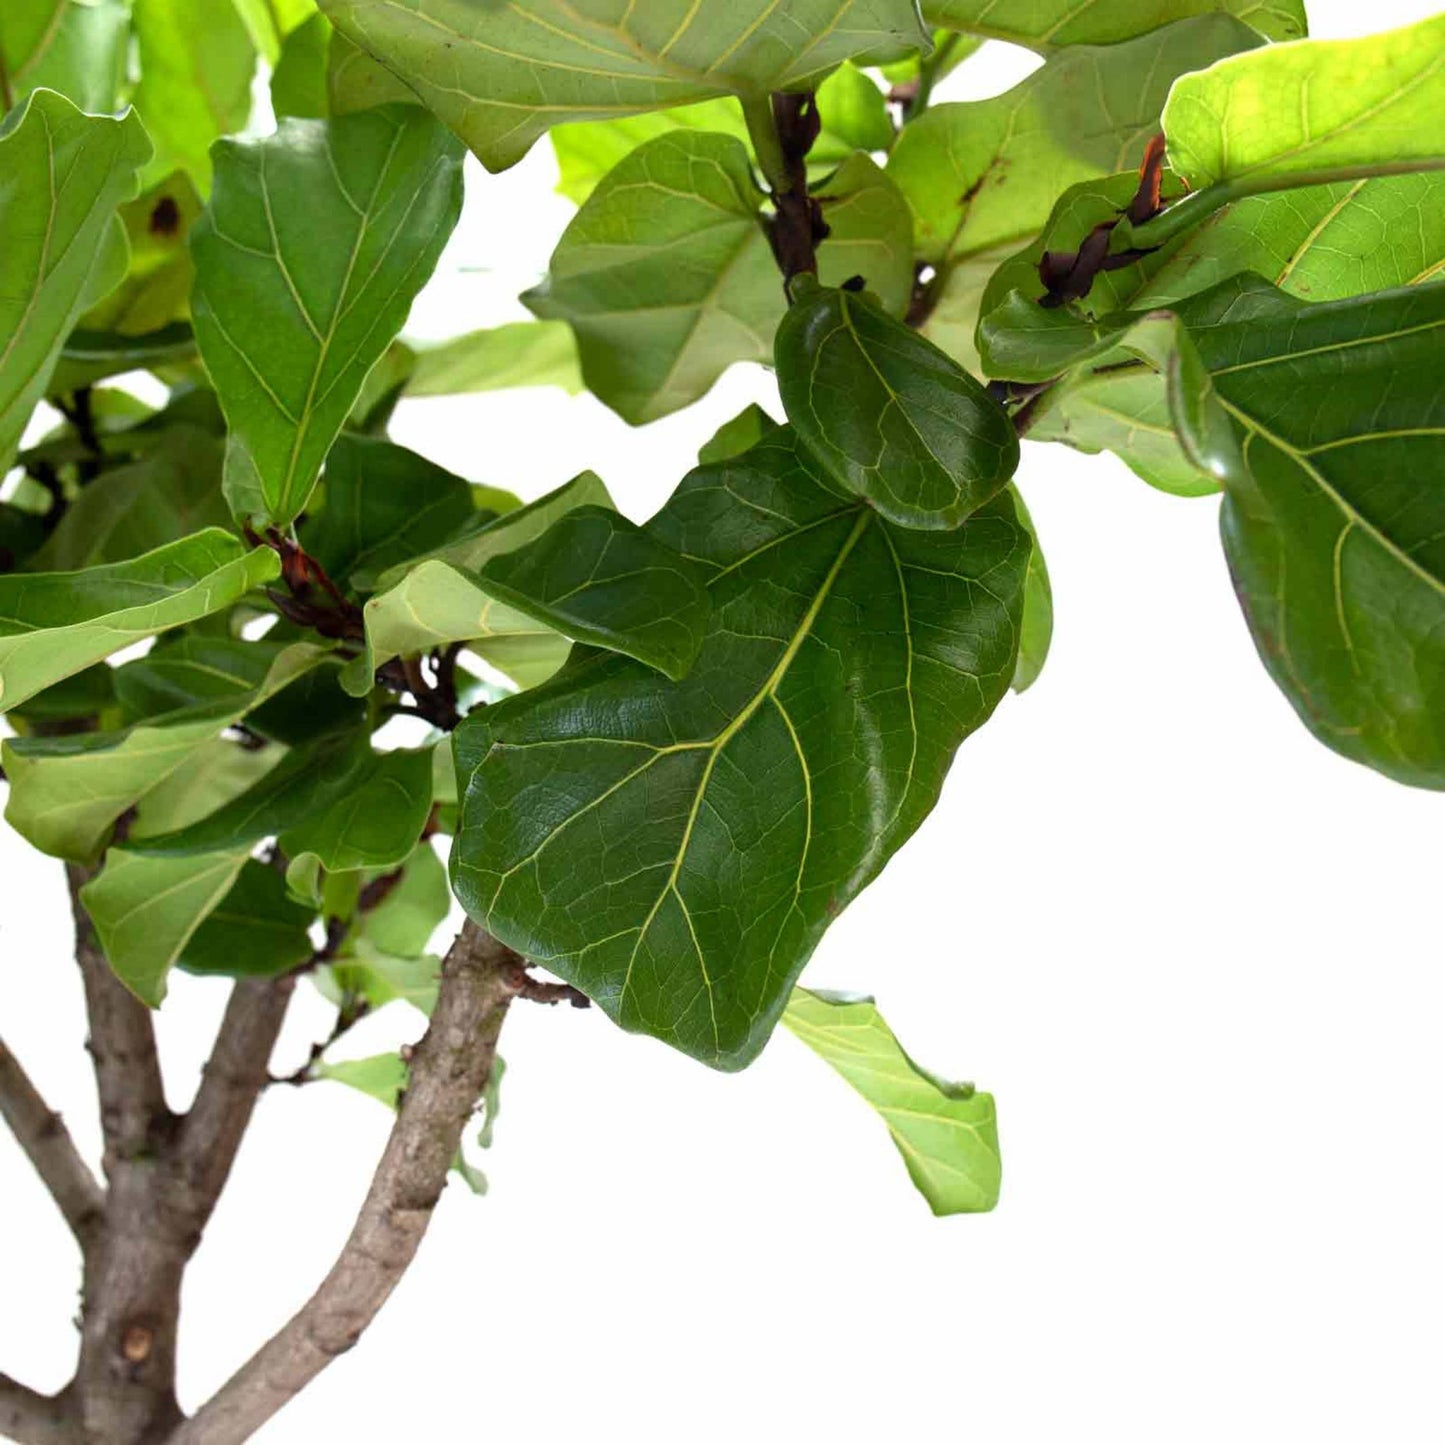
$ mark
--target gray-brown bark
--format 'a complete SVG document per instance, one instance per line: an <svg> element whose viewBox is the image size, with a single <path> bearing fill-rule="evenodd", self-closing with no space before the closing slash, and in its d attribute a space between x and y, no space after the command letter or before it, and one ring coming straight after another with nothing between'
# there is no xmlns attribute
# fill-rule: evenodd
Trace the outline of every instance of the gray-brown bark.
<svg viewBox="0 0 1445 1445"><path fill-rule="evenodd" d="M196 1099L186 1116L176 1116L166 1102L149 1012L123 988L107 966L77 895L86 873L73 867L69 876L76 917L76 955L85 987L105 1146L103 1195L59 1123L0 1045L0 1093L9 1119L81 1241L84 1262L80 1358L74 1380L60 1395L48 1398L0 1374L0 1433L25 1445L227 1445L245 1440L362 1334L413 1259L440 1195L463 1131L491 1075L499 1030L510 1000L533 987L517 955L468 922L447 954L431 1025L411 1056L410 1080L390 1136L350 1238L311 1301L194 1416L185 1421L175 1396L176 1344L182 1276L222 1191L260 1092L296 979L244 980L235 985Z"/></svg>
<svg viewBox="0 0 1445 1445"><path fill-rule="evenodd" d="M4 1374L0 1374L0 1434L20 1445L68 1445L75 1439L66 1411L64 1397L50 1397L42 1395L20 1384Z"/></svg>
<svg viewBox="0 0 1445 1445"><path fill-rule="evenodd" d="M0 1039L0 1117L4 1118L76 1237L82 1246L100 1223L104 1205L103 1191L77 1150L60 1116L50 1109L4 1041Z"/></svg>
<svg viewBox="0 0 1445 1445"><path fill-rule="evenodd" d="M333 1267L308 1303L188 1422L171 1435L169 1445L237 1445L248 1438L340 1354L354 1345L413 1260L441 1193L466 1122L475 1109L493 1067L497 1039L508 1004L517 992L517 956L468 922L446 956L436 1007L426 1034L413 1052L408 1086L388 1142L354 1228Z"/></svg>

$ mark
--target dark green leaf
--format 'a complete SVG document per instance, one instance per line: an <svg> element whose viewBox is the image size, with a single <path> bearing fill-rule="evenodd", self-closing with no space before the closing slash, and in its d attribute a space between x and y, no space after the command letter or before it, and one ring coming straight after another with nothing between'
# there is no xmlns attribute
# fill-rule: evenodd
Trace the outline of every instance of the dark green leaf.
<svg viewBox="0 0 1445 1445"><path fill-rule="evenodd" d="M273 867L254 860L246 861L228 893L188 939L177 961L188 972L236 977L285 973L309 958L313 950L308 931L314 914L288 897L284 876Z"/></svg>
<svg viewBox="0 0 1445 1445"><path fill-rule="evenodd" d="M401 863L413 852L432 806L432 761L429 749L399 749L384 753L368 750L337 789L324 792L303 815L280 835L281 850L298 866L311 854L329 872L390 867Z"/></svg>
<svg viewBox="0 0 1445 1445"><path fill-rule="evenodd" d="M568 512L531 544L488 560L479 575L484 588L502 601L545 622L572 639L633 657L677 680L686 675L696 658L706 632L709 604L702 577L694 565L613 510L592 506Z"/></svg>
<svg viewBox="0 0 1445 1445"><path fill-rule="evenodd" d="M786 1027L836 1070L882 1116L914 1182L935 1215L986 1212L997 1204L1001 1178L1001 1165L994 1100L990 1094L977 1092L971 1084L952 1084L922 1069L904 1052L871 998L822 993L796 988L782 1018Z"/></svg>
<svg viewBox="0 0 1445 1445"><path fill-rule="evenodd" d="M413 452L385 441L343 434L332 449L325 468L325 507L302 527L301 543L333 579L343 582L359 573L374 577L395 564L427 552L451 539L476 513L470 484Z"/></svg>
<svg viewBox="0 0 1445 1445"><path fill-rule="evenodd" d="M368 372L399 329L415 295L429 275L460 210L461 190L460 150L434 121L414 107L386 107L328 121L287 120L275 137L224 141L215 149L216 194L191 239L198 280L193 298L195 332L231 428L225 483L235 513L281 526L302 512L327 452L356 401Z"/></svg>
<svg viewBox="0 0 1445 1445"><path fill-rule="evenodd" d="M135 851L158 857L198 856L242 846L246 851L268 836L277 835L347 795L348 785L360 769L369 768L373 754L365 735L354 730L325 737L291 750L265 776L207 815L170 831L154 832L133 844Z"/></svg>
<svg viewBox="0 0 1445 1445"><path fill-rule="evenodd" d="M785 10L774 0L649 0L648 4L590 14L568 0L527 0L479 9L467 0L320 0L338 30L396 72L465 140L490 170L515 164L549 127L563 121L604 119L732 94L760 97L777 90L809 88L844 60L859 54L881 61L929 44L911 0L791 0Z"/></svg>
<svg viewBox="0 0 1445 1445"><path fill-rule="evenodd" d="M868 294L795 284L797 299L778 330L776 353L779 387L789 420L838 485L850 494L865 499L890 521L904 527L953 528L995 495L1009 480L1018 463L1018 442L1008 417L983 387L936 348L884 312Z"/></svg>
<svg viewBox="0 0 1445 1445"><path fill-rule="evenodd" d="M1306 306L1257 283L1229 283L1186 307L1185 322L1239 441L1232 449L1201 433L1200 409L1187 380L1175 387L1176 422L1191 449L1221 474L1226 490L1221 529L1235 585L1263 661L1309 727L1330 747L1406 783L1445 789L1445 493L1441 462L1445 420L1440 346L1445 335L1445 284L1437 284Z"/></svg>
<svg viewBox="0 0 1445 1445"><path fill-rule="evenodd" d="M283 43L271 80L271 93L274 110L278 119L288 117L315 119L325 119L331 112L328 78L332 32L330 24L323 16L316 14L292 32Z"/></svg>
<svg viewBox="0 0 1445 1445"><path fill-rule="evenodd" d="M218 440L194 428L177 427L140 462L110 471L88 485L66 512L54 534L32 561L35 570L68 571L130 559L203 529L226 526L230 520L221 491L222 447Z"/></svg>
<svg viewBox="0 0 1445 1445"><path fill-rule="evenodd" d="M0 576L0 707L11 708L49 685L155 633L193 621L234 604L252 588L275 578L279 569L276 554L268 549L247 550L234 536L212 528L126 562L74 572Z"/></svg>
<svg viewBox="0 0 1445 1445"><path fill-rule="evenodd" d="M561 517L574 509L585 506L612 507L612 501L605 485L595 473L587 471L533 502L507 511L502 516L479 521L476 529L426 554L427 558L443 561L466 571L478 571L493 557L518 548L538 538ZM389 569L378 579L377 586L386 588L403 579L412 565L424 559L420 557Z"/></svg>
<svg viewBox="0 0 1445 1445"><path fill-rule="evenodd" d="M123 228L114 214L118 204L137 194L139 169L150 155L150 144L134 113L117 120L83 114L60 94L42 90L33 94L0 137L0 276L0 471L8 469L35 404L43 397L62 344L80 316L119 283L125 271L127 250Z"/></svg>
<svg viewBox="0 0 1445 1445"><path fill-rule="evenodd" d="M703 653L685 681L668 685L631 660L596 653L537 690L473 713L454 736L465 801L453 858L453 884L465 907L494 934L584 990L625 1028L648 1032L718 1067L739 1068L760 1050L821 933L930 811L957 745L986 719L1013 677L1028 543L1007 496L998 497L952 533L895 529L871 510L825 490L815 464L787 429L779 429L741 459L692 472L648 529L709 572L712 613Z"/></svg>

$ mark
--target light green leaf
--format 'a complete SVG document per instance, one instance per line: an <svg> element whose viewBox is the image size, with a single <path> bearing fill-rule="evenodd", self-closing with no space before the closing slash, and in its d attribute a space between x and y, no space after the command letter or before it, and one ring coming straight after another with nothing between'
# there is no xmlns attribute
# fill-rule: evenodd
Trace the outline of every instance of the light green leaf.
<svg viewBox="0 0 1445 1445"><path fill-rule="evenodd" d="M188 972L232 977L271 976L284 973L307 960L314 952L308 931L314 915L311 910L296 903L288 896L284 876L272 865L248 859L227 894L190 936L177 961Z"/></svg>
<svg viewBox="0 0 1445 1445"><path fill-rule="evenodd" d="M433 935L450 913L451 899L445 868L432 846L425 840L418 844L402 868L400 879L375 906L356 915L348 939L366 939L372 947L394 957L419 957L424 954ZM441 750L450 753L449 744L443 744Z"/></svg>
<svg viewBox="0 0 1445 1445"><path fill-rule="evenodd" d="M740 106L729 97L632 115L616 119L561 124L552 128L550 137L559 167L558 192L581 206L613 168L644 143L680 129L733 136L740 142L748 142L748 131Z"/></svg>
<svg viewBox="0 0 1445 1445"><path fill-rule="evenodd" d="M1228 189L1223 199L1290 186L1445 166L1445 14L1387 33L1340 41L1315 40L1229 59L1181 80L1171 93L1163 118L1170 164L1197 191L1220 184Z"/></svg>
<svg viewBox="0 0 1445 1445"><path fill-rule="evenodd" d="M832 479L847 494L865 499L892 523L908 528L953 529L1006 485L1019 463L1018 441L1007 415L977 382L931 344L888 315L866 293L804 285L795 280L795 301L777 332L776 361L781 398L790 421Z"/></svg>
<svg viewBox="0 0 1445 1445"><path fill-rule="evenodd" d="M241 17L254 46L271 66L276 64L286 38L316 13L314 0L234 0L235 9Z"/></svg>
<svg viewBox="0 0 1445 1445"><path fill-rule="evenodd" d="M189 295L194 274L188 248L189 230L201 213L201 202L193 182L185 172L175 172L135 200L122 206L119 213L131 249L127 274L119 286L80 319L79 329L88 332L108 332L141 339L189 317ZM76 338L73 334L66 346L66 360L73 359ZM73 382L59 389L73 389Z"/></svg>
<svg viewBox="0 0 1445 1445"><path fill-rule="evenodd" d="M90 861L104 844L114 821L199 755L220 732L315 665L324 653L310 644L295 644L280 654L257 685L233 692L230 696L164 713L143 724L112 731L7 739L0 747L10 788L5 820L42 852L79 861Z"/></svg>
<svg viewBox="0 0 1445 1445"><path fill-rule="evenodd" d="M768 434L776 429L779 424L756 403L752 403L736 416L721 426L711 439L699 449L698 462L705 465L724 461L747 452Z"/></svg>
<svg viewBox="0 0 1445 1445"><path fill-rule="evenodd" d="M278 576L279 560L270 549L247 550L233 535L211 528L127 562L75 572L0 575L0 706L9 709L47 686L157 632L188 623L232 605L250 590Z"/></svg>
<svg viewBox="0 0 1445 1445"><path fill-rule="evenodd" d="M43 396L64 340L82 314L118 283L126 270L126 242L115 208L138 192L138 171L150 155L150 145L138 119L131 113L119 120L85 115L60 94L42 90L31 95L7 131L0 133L0 272L0 471L7 470L35 405Z"/></svg>
<svg viewBox="0 0 1445 1445"><path fill-rule="evenodd" d="M639 147L610 172L569 225L553 255L547 280L522 298L539 317L568 320L576 334L583 375L590 389L628 421L638 425L682 408L704 394L731 362L768 359L773 331L784 306L781 284L758 214L761 201L746 149L735 138L676 130Z"/></svg>
<svg viewBox="0 0 1445 1445"><path fill-rule="evenodd" d="M166 995L166 976L199 926L229 892L247 858L247 849L193 857L157 858L112 848L101 873L82 888L81 898L112 968L123 984L151 1008L159 1007Z"/></svg>
<svg viewBox="0 0 1445 1445"><path fill-rule="evenodd" d="M971 1084L951 1084L922 1069L905 1053L871 998L837 995L795 988L781 1022L839 1073L882 1116L914 1182L935 1215L987 1212L997 1204L1002 1176L994 1099L990 1094L977 1092Z"/></svg>
<svg viewBox="0 0 1445 1445"><path fill-rule="evenodd" d="M1004 7L995 0L924 0L923 13L932 24L1025 46L1045 52L1067 46L1116 44L1178 20L1217 12L1234 16L1273 41L1297 40L1307 33L1304 0L1085 0L1012 0Z"/></svg>
<svg viewBox="0 0 1445 1445"><path fill-rule="evenodd" d="M224 527L230 521L221 491L222 446L217 439L195 428L181 426L168 431L142 460L104 473L84 489L66 511L54 533L29 564L37 571L72 571L101 564L124 561L206 528Z"/></svg>
<svg viewBox="0 0 1445 1445"><path fill-rule="evenodd" d="M595 0L519 0L504 7L478 7L467 0L320 0L338 30L401 76L493 171L514 164L549 127L560 122L610 118L732 94L760 97L772 91L811 88L841 62L857 54L883 61L930 45L913 0L793 0L784 8L774 0L657 0L625 8Z"/></svg>
<svg viewBox="0 0 1445 1445"><path fill-rule="evenodd" d="M126 837L133 842L184 827L212 813L265 776L282 759L284 749L270 744L263 747L245 746L220 736L199 745L181 764L139 799Z"/></svg>
<svg viewBox="0 0 1445 1445"><path fill-rule="evenodd" d="M132 0L141 77L134 96L135 105L157 150L149 175L156 179L179 167L190 173L203 196L209 192L211 179L210 145L220 137L242 129L251 113L251 85L258 57L239 15L226 0Z"/></svg>
<svg viewBox="0 0 1445 1445"><path fill-rule="evenodd" d="M343 673L343 685L358 697L372 690L375 671L394 657L419 654L463 640L521 689L536 686L561 667L573 643L550 625L505 603L482 586L475 575L444 561L430 558L410 568L398 583L372 597L365 605L366 651Z"/></svg>
<svg viewBox="0 0 1445 1445"><path fill-rule="evenodd" d="M1445 331L1445 283L1307 306L1254 281L1232 282L1188 304L1182 313L1218 400L1201 402L1187 376L1171 388L1176 422L1190 450L1221 474L1226 488L1221 527L1235 587L1263 660L1306 724L1325 744L1402 782L1445 789L1445 483L1442 472L1445 403L1439 356ZM1203 427L1220 406L1228 416L1238 445L1222 446Z"/></svg>
<svg viewBox="0 0 1445 1445"><path fill-rule="evenodd" d="M396 102L417 105L418 98L413 90L344 35L333 31L329 47L328 90L331 114L339 116Z"/></svg>
<svg viewBox="0 0 1445 1445"><path fill-rule="evenodd" d="M1025 578L1019 654L1011 686L1015 692L1022 693L1032 686L1041 672L1051 646L1053 627L1053 605L1051 584L1045 559L1035 527L1022 498L1015 489L1013 495L1020 522L1029 531L1032 547Z"/></svg>
<svg viewBox="0 0 1445 1445"><path fill-rule="evenodd" d="M762 200L745 146L731 137L676 129L642 145L611 170L570 224L553 256L548 280L522 298L538 316L567 320L576 332L583 374L591 390L627 420L638 425L676 411L704 394L732 362L767 360L787 299L759 216ZM820 276L833 285L861 273L901 315L912 285L912 252L908 216L897 191L866 156L848 163L824 188L824 217L836 234L819 248Z"/></svg>
<svg viewBox="0 0 1445 1445"><path fill-rule="evenodd" d="M559 321L527 321L471 332L438 344L414 344L415 362L404 388L407 396L433 396L454 395L533 386L556 386L573 395L584 389L572 328Z"/></svg>
<svg viewBox="0 0 1445 1445"><path fill-rule="evenodd" d="M461 199L460 151L433 120L414 107L385 107L325 122L287 120L275 137L225 141L216 146L216 194L191 238L197 278L193 307L196 336L231 429L226 482L234 511L265 524L286 525L304 508L325 455L353 407L366 376L404 321L411 301L429 275L457 218Z"/></svg>
<svg viewBox="0 0 1445 1445"><path fill-rule="evenodd" d="M4 16L0 23L0 60L8 75L11 94L17 103L39 87L60 92L86 113L103 114L114 110L123 78L130 31L130 0L5 0Z"/></svg>
<svg viewBox="0 0 1445 1445"><path fill-rule="evenodd" d="M700 659L682 683L662 683L638 662L600 652L570 666L542 688L473 712L453 736L464 804L451 864L456 896L496 936L579 987L625 1028L649 1033L719 1068L741 1068L761 1049L817 939L931 809L956 747L989 716L1013 676L1028 543L1007 495L996 498L952 533L894 528L870 508L825 491L820 471L789 429L777 429L744 457L692 472L648 529L708 572L713 612Z"/></svg>
<svg viewBox="0 0 1445 1445"><path fill-rule="evenodd" d="M1020 307L1011 287L1028 299L1040 295L1037 264L1044 249L1073 250L1096 224L1116 217L1136 188L1137 178L1130 172L1072 188L1060 200L1041 238L995 273L983 298L984 367L989 374L1017 378L1053 376L1076 362L1063 382L1051 388L1030 416L1030 438L1064 442L1085 451L1112 450L1146 481L1167 491L1192 497L1217 490L1217 481L1191 464L1175 437L1162 375L1145 364L1122 370L1107 354L1088 360L1088 348L1139 313L1176 302L1245 272L1258 272L1289 293L1311 300L1334 299L1428 281L1445 267L1445 176L1438 173L1373 178L1247 198L1213 213L1208 224L1177 238L1130 266L1100 274L1087 298L1059 312ZM1028 356L1043 327L1061 343L1072 330L1080 350Z"/></svg>
<svg viewBox="0 0 1445 1445"><path fill-rule="evenodd" d="M868 152L887 151L894 143L895 131L883 92L873 80L855 65L845 62L817 88L816 101L822 131L810 152L810 161L845 159L855 150Z"/></svg>
<svg viewBox="0 0 1445 1445"><path fill-rule="evenodd" d="M986 100L936 105L905 128L889 159L888 171L914 209L919 256L936 265L949 265L1004 246L1021 247L1043 227L1059 194L1071 184L1138 165L1176 76L1261 42L1259 35L1229 15L1208 15L1183 21L1115 45L1069 47L1006 93Z"/></svg>
<svg viewBox="0 0 1445 1445"><path fill-rule="evenodd" d="M819 250L819 279L825 285L839 286L860 275L888 313L901 318L908 310L914 283L913 223L908 205L890 177L867 156L856 152L830 177L814 189L829 228L829 235Z"/></svg>

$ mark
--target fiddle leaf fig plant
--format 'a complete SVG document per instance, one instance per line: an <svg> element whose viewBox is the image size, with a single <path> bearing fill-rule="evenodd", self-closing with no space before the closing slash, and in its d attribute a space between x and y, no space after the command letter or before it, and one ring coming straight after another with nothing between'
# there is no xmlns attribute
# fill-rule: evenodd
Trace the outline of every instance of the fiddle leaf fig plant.
<svg viewBox="0 0 1445 1445"><path fill-rule="evenodd" d="M0 1109L74 1232L86 1264L75 1380L54 1398L0 1375L0 1431L23 1443L225 1445L246 1440L366 1327L414 1256L449 1171L481 1189L466 1121L483 1110L490 1143L503 1070L497 1040L510 1007L569 1002L723 1071L748 1066L784 1025L872 1105L934 1213L993 1209L1003 1173L994 1097L914 1063L871 998L803 987L813 950L933 809L959 747L1046 668L1053 607L1045 559L1017 483L1022 439L1113 453L1145 483L1219 517L1224 553L1263 665L1319 742L1407 786L1445 790L1445 18L1354 41L1312 41L1301 1L659 0L7 0L0 26L0 690L7 822L67 873L106 1145L99 1178L1 1043ZM390 1140L344 1253L301 1310L207 1402L176 1398L181 1284L263 1088L330 1080L362 1089L396 1111ZM699 461L651 518L591 471L556 486L515 438L510 491L455 474L388 435L408 399L547 386L559 419L583 388L636 427L687 409L737 362L772 366L778 395L697 440ZM509 323L437 342L405 333L466 203L498 226L490 174L550 147L573 214ZM180 1116L165 1101L152 1019L178 969L231 992L194 1104ZM1039 67L1004 94L962 102L944 96L986 40L1035 50ZM290 1072L271 1059L296 988L319 989L336 1024ZM395 1026L391 1053L347 1057L348 1030L380 1010ZM886 994L896 959L856 983Z"/></svg>

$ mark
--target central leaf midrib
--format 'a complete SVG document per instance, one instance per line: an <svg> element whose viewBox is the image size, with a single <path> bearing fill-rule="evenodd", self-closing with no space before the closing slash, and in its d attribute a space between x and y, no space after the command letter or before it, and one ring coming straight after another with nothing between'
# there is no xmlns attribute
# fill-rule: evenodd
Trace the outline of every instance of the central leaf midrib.
<svg viewBox="0 0 1445 1445"><path fill-rule="evenodd" d="M619 1005L625 1000L637 954L668 893L677 894L677 882L716 762L729 743L769 697L773 696L812 629L848 558L871 521L873 515L868 508L860 508L858 517L777 663L763 684L733 720L710 743L702 744L709 752L668 877L639 930L618 995Z"/></svg>

